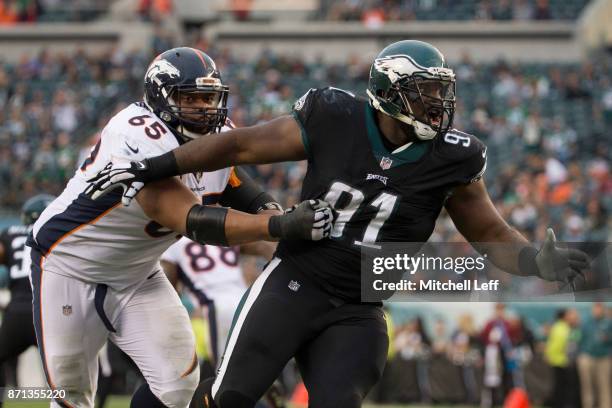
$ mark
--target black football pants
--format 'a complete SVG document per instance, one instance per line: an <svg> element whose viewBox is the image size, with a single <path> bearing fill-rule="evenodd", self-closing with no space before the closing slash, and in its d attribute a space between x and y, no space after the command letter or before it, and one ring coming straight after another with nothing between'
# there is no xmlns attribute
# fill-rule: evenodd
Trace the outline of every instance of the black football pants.
<svg viewBox="0 0 612 408"><path fill-rule="evenodd" d="M0 371L4 370L4 363L18 356L30 347L37 344L34 330L32 308L31 300L12 300L7 307L2 319L2 324L0 327ZM0 388L5 386L4 372L0 372ZM2 406L1 395L0 397L0 407Z"/></svg>
<svg viewBox="0 0 612 408"><path fill-rule="evenodd" d="M244 296L235 314L233 325L212 391L215 402L221 408L233 408L252 407L272 384L288 361L295 356L309 395L309 406L316 408L347 408L360 407L364 397L381 376L386 360L388 345L386 325L382 308L376 305L344 303L332 297L317 286L306 276L275 257Z"/></svg>

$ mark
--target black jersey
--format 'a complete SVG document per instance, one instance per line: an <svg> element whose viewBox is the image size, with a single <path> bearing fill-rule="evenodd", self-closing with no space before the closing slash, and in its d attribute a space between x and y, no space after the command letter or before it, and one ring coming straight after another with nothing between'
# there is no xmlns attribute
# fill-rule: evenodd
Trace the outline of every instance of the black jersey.
<svg viewBox="0 0 612 408"><path fill-rule="evenodd" d="M32 298L29 277L29 254L25 253L27 249L25 245L27 237L31 230L31 226L18 225L10 227L0 233L0 241L4 247L5 255L5 264L9 272L9 286L12 301L16 301L23 300L31 303Z"/></svg>
<svg viewBox="0 0 612 408"><path fill-rule="evenodd" d="M433 231L437 217L454 187L477 181L482 175L486 166L486 147L476 137L453 129L444 135L429 141L414 142L406 148L391 152L386 148L376 122L375 112L366 100L343 90L329 87L322 89L312 89L295 103L293 113L302 129L302 137L308 156L308 167L302 188L301 199L323 199L330 203L338 213L330 239L313 242L282 241L279 245L278 256L313 277L332 294L351 301L360 300L360 248L366 246L376 248L383 242L426 242Z"/></svg>

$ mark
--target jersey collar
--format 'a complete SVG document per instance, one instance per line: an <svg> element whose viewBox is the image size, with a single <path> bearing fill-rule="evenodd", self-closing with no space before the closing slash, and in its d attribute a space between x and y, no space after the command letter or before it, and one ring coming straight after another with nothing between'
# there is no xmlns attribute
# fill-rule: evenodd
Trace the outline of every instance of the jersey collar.
<svg viewBox="0 0 612 408"><path fill-rule="evenodd" d="M396 167L403 164L415 162L422 158L429 148L431 141L415 141L409 146L396 153L390 152L384 145L382 139L383 137L376 123L375 118L376 111L368 104L366 104L366 123L368 139L369 139L372 151L383 168L384 163L389 166L388 168Z"/></svg>

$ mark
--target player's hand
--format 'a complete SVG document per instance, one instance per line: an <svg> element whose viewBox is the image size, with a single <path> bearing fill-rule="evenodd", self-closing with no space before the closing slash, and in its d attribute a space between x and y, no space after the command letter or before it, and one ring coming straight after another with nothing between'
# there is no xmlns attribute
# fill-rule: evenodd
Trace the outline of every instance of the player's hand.
<svg viewBox="0 0 612 408"><path fill-rule="evenodd" d="M327 237L330 235L333 222L333 213L331 208L327 202L320 200L309 200L302 202L288 210L282 215L274 216L270 218L269 225L269 232L271 236L275 238L292 240L301 239L317 241Z"/></svg>
<svg viewBox="0 0 612 408"><path fill-rule="evenodd" d="M553 230L548 227L546 238L535 258L540 278L550 281L560 281L572 285L575 279L580 275L584 280L583 270L589 268L590 261L588 255L582 251L576 249L566 248L558 248L556 245L556 238Z"/></svg>
<svg viewBox="0 0 612 408"><path fill-rule="evenodd" d="M150 181L148 159L137 162L131 162L127 165L123 164L114 164L110 163L95 176L87 180L90 184L84 193L95 200L100 197L117 188L121 187L123 191L122 202L124 206L128 206L136 195L144 186L146 182Z"/></svg>

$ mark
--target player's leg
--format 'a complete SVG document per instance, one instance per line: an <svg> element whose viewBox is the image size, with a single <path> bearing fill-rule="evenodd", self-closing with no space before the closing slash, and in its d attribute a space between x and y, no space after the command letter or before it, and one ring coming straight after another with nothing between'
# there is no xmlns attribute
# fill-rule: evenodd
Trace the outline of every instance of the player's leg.
<svg viewBox="0 0 612 408"><path fill-rule="evenodd" d="M343 305L338 310L339 314L344 314L346 318L328 326L313 340L302 348L296 358L309 394L309 406L319 408L358 408L369 391L381 377L387 359L388 338L382 310L374 306L358 305Z"/></svg>
<svg viewBox="0 0 612 408"><path fill-rule="evenodd" d="M163 273L157 273L148 279L137 289L121 311L115 323L116 333L111 333L111 340L121 349L133 359L147 381L147 385L140 388L133 396L132 407L144 407L151 408L156 406L177 407L183 408L187 406L199 381L198 361L195 352L195 340L188 315L173 287Z"/></svg>
<svg viewBox="0 0 612 408"><path fill-rule="evenodd" d="M45 376L51 389L64 391L67 397L55 400L52 406L87 408L93 407L95 390L97 385L98 367L97 354L106 340L108 332L95 309L96 286L41 269L40 255L32 251L33 319Z"/></svg>
<svg viewBox="0 0 612 408"><path fill-rule="evenodd" d="M96 408L104 408L107 399L110 392L112 380L113 372L109 356L109 352L108 350L110 342L106 342L98 354L99 370L99 375L96 399Z"/></svg>
<svg viewBox="0 0 612 408"><path fill-rule="evenodd" d="M216 361L219 361L220 357L224 351L232 325L234 315L244 294L244 291L236 290L229 290L215 294L214 307L215 312L214 317L214 323L212 320L209 325L214 326L214 332L218 356ZM211 335L213 332L211 327L211 329ZM211 340L213 340L212 335L211 336Z"/></svg>
<svg viewBox="0 0 612 408"><path fill-rule="evenodd" d="M6 380L4 374L4 364L18 356L29 347L36 344L32 320L32 310L31 303L28 305L11 302L7 307L2 319L2 323L0 326L0 389L6 387ZM0 408L3 405L0 398Z"/></svg>
<svg viewBox="0 0 612 408"><path fill-rule="evenodd" d="M253 407L276 379L289 359L293 356L305 338L311 335L310 321L316 316L329 310L328 298L304 276L299 275L276 257L267 266L242 299L234 317L234 322L220 366L211 391L214 400L220 408L232 408ZM291 280L298 286L289 287Z"/></svg>
<svg viewBox="0 0 612 408"><path fill-rule="evenodd" d="M2 323L0 326L0 366L11 358L19 355L31 346L36 345L36 341L32 319L32 305L14 304L12 301L7 307L2 319Z"/></svg>

